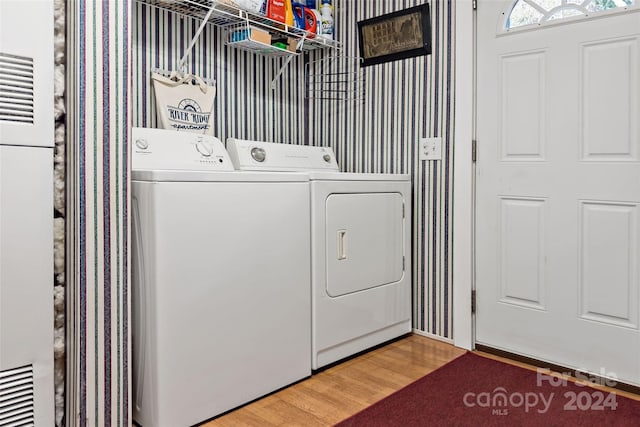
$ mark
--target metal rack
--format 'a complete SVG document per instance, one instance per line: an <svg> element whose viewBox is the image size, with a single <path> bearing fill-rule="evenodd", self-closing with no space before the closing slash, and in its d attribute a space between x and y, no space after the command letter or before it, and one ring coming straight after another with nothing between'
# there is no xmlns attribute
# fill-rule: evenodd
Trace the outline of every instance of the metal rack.
<svg viewBox="0 0 640 427"><path fill-rule="evenodd" d="M242 25L251 26L262 29L283 38L291 37L298 40L298 49L302 51L317 49L340 49L340 42L319 37L304 30L289 26L280 22L272 20L261 14L241 9L234 5L230 1L202 0L137 0L138 2L150 5L179 14L200 19L205 19L209 23L227 29L234 26ZM229 40L226 44L242 49L248 50L262 55L279 57L283 55L283 48L263 46L257 48L252 44L233 43ZM295 52L288 51L288 55L295 55ZM198 32L195 38L199 36Z"/></svg>
<svg viewBox="0 0 640 427"><path fill-rule="evenodd" d="M314 61L311 61L305 64L305 73L306 95L307 99L338 101L363 101L365 94L365 76L363 68L361 66L362 58L358 57L336 56L331 56Z"/></svg>

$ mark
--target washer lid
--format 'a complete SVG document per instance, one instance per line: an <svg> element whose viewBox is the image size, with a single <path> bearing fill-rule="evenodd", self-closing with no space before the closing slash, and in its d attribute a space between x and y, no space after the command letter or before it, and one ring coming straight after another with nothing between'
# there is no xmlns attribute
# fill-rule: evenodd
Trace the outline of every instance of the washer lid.
<svg viewBox="0 0 640 427"><path fill-rule="evenodd" d="M300 173L276 172L265 173L263 172L245 172L241 171L223 172L194 171L180 170L132 170L132 179L135 181L158 182L308 182L309 178L308 174Z"/></svg>

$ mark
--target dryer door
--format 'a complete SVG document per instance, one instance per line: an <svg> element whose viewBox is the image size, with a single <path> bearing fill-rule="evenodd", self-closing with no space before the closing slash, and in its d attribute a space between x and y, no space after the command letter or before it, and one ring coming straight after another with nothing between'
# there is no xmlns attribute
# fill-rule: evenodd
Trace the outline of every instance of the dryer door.
<svg viewBox="0 0 640 427"><path fill-rule="evenodd" d="M331 194L326 200L326 245L327 273L326 292L331 298L396 282L403 277L403 199L401 193L360 193L358 194Z"/></svg>

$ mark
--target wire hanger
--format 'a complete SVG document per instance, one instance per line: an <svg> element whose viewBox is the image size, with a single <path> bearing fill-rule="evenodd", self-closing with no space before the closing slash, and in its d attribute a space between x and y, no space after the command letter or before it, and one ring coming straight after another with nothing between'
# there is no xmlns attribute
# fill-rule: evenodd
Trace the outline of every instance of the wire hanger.
<svg viewBox="0 0 640 427"><path fill-rule="evenodd" d="M215 6L213 4L205 16L202 22L191 41L183 56L179 61L177 70L178 76L180 78L187 73L187 60L193 48L203 31L210 17L214 10ZM149 71L168 77L169 77L176 72L176 70L169 70L157 68L153 68ZM201 78L208 86L215 86L216 80L212 78Z"/></svg>

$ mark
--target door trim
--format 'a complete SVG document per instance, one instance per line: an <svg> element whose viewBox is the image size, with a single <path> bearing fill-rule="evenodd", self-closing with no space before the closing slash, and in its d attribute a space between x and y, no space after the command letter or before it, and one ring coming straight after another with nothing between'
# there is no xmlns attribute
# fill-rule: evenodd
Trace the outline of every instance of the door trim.
<svg viewBox="0 0 640 427"><path fill-rule="evenodd" d="M472 142L474 131L474 76L475 70L473 45L475 29L473 4L476 0L461 0L456 2L455 63L456 72L455 77L455 115L454 174L453 255L453 340L455 346L471 350L474 344L473 321L471 310L471 291L473 287L473 239L474 235L473 222L473 179Z"/></svg>

